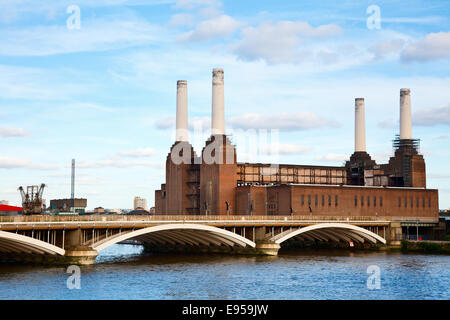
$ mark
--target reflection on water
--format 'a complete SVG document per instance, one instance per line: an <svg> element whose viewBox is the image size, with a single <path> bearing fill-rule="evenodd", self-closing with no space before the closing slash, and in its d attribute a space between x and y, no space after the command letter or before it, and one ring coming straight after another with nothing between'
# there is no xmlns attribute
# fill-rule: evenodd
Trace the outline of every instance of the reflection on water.
<svg viewBox="0 0 450 320"><path fill-rule="evenodd" d="M332 251L294 250L282 251L278 257L245 256L213 254L185 255L164 254L160 255L144 254L141 246L125 245L115 245L101 252L94 265L81 267L81 290L67 290L66 282L69 275L64 267L49 267L0 263L0 299L409 299L450 299L450 257L443 255L429 255L337 250ZM367 268L371 265L378 265L381 270L381 290L369 290L366 285L368 277Z"/></svg>

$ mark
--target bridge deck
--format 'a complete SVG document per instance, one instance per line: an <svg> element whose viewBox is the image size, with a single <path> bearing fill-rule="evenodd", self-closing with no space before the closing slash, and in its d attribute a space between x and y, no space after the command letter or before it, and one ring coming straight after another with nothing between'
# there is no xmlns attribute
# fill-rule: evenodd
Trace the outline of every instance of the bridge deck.
<svg viewBox="0 0 450 320"><path fill-rule="evenodd" d="M75 229L108 228L112 229L119 228L142 228L165 224L182 223L188 223L201 224L219 227L250 227L269 226L298 227L307 226L320 223L343 223L352 224L360 226L387 226L392 221L428 224L434 224L438 222L432 219L419 217L415 218L383 217L376 219L372 217L363 217L297 216L180 216L164 216L160 215L148 216L120 215L98 215L64 216L40 215L38 216L4 216L0 217L0 230L8 231L13 230L42 230Z"/></svg>

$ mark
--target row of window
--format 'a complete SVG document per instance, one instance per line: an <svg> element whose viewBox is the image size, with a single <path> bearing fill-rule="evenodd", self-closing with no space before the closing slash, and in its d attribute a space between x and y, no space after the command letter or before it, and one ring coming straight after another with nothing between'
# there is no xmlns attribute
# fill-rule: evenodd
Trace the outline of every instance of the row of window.
<svg viewBox="0 0 450 320"><path fill-rule="evenodd" d="M402 202L402 200L402 197L398 197L398 206L399 208L402 207L402 203L406 209L408 206L408 197L404 197ZM426 205L426 201L425 197L422 197L421 202L419 197L417 197L416 200L416 207L419 208L421 204L424 209ZM412 197L410 197L410 208L413 208L414 206L414 198ZM431 199L429 196L428 201L428 206L430 209L431 205Z"/></svg>
<svg viewBox="0 0 450 320"><path fill-rule="evenodd" d="M330 207L332 206L332 199L333 197L330 195L327 196L323 195L321 197L321 205L324 206L325 206L326 199L327 197L327 202ZM314 205L317 206L319 205L319 197L318 195L314 195ZM308 206L311 206L312 202L312 197L311 195L307 195L307 202ZM334 206L338 206L338 196L336 195L335 194L334 199ZM304 206L305 204L305 195L301 195L301 205Z"/></svg>
<svg viewBox="0 0 450 320"><path fill-rule="evenodd" d="M333 204L336 208L338 205L338 195L334 195L334 202L332 195L321 195L319 198L319 195L301 195L301 207L306 205L311 206L313 202L315 206L318 206L320 201L322 206L328 205L330 208ZM354 202L355 208L359 203L362 207L364 206L383 207L383 196L376 197L378 196L360 196L362 197L354 196ZM398 197L398 207L402 207L402 203L406 209L408 206L408 197ZM415 203L416 207L419 208L421 203L423 208L425 208L426 200L424 196L421 200L417 196ZM414 206L414 198L410 197L409 205L412 209ZM428 201L428 207L431 207L431 199L429 196Z"/></svg>
<svg viewBox="0 0 450 320"><path fill-rule="evenodd" d="M377 206L377 198L378 197L374 196L373 197L372 205L375 207ZM365 197L363 196L360 197L360 202L361 206L364 206L365 204ZM368 207L371 206L371 196L367 196L367 200L366 203ZM383 198L381 195L379 198L379 206L382 207L383 205ZM354 199L354 203L355 207L358 206L358 196L355 196Z"/></svg>

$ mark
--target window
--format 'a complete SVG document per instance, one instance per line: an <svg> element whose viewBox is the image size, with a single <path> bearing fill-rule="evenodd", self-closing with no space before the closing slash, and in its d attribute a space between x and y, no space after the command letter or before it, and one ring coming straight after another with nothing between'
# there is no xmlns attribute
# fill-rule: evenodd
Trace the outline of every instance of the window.
<svg viewBox="0 0 450 320"><path fill-rule="evenodd" d="M318 195L315 195L315 206L319 205L318 204Z"/></svg>
<svg viewBox="0 0 450 320"><path fill-rule="evenodd" d="M380 208L381 207L383 206L383 199L380 195L380 200L379 198L380 202L379 200L380 204Z"/></svg>
<svg viewBox="0 0 450 320"><path fill-rule="evenodd" d="M331 206L331 205L332 199L331 201L332 198L330 194L328 197L328 205Z"/></svg>
<svg viewBox="0 0 450 320"><path fill-rule="evenodd" d="M370 196L368 196L367 199L367 206L370 206Z"/></svg>
<svg viewBox="0 0 450 320"><path fill-rule="evenodd" d="M431 205L431 197L429 197L428 200L428 206L430 209Z"/></svg>
<svg viewBox="0 0 450 320"><path fill-rule="evenodd" d="M322 195L322 206L326 205L325 204L325 197L326 196Z"/></svg>
<svg viewBox="0 0 450 320"><path fill-rule="evenodd" d="M335 206L338 206L338 197L336 194L335 199Z"/></svg>
<svg viewBox="0 0 450 320"><path fill-rule="evenodd" d="M407 205L407 197L404 197L404 206L406 209Z"/></svg>
<svg viewBox="0 0 450 320"><path fill-rule="evenodd" d="M422 201L423 208L425 208L425 199L423 196Z"/></svg>
<svg viewBox="0 0 450 320"><path fill-rule="evenodd" d="M418 196L416 199L416 207L419 208L419 201L420 203Z"/></svg>
<svg viewBox="0 0 450 320"><path fill-rule="evenodd" d="M413 198L412 196L410 199L410 204L412 209L413 207L413 201L414 203Z"/></svg>
<svg viewBox="0 0 450 320"><path fill-rule="evenodd" d="M308 204L310 207L311 203L311 195L308 195Z"/></svg>
<svg viewBox="0 0 450 320"><path fill-rule="evenodd" d="M401 197L399 197L398 200L398 206L400 209L401 205Z"/></svg>
<svg viewBox="0 0 450 320"><path fill-rule="evenodd" d="M377 200L376 196L374 196L373 201L374 207L376 207Z"/></svg>
<svg viewBox="0 0 450 320"><path fill-rule="evenodd" d="M364 206L364 198L365 197L361 196L361 206Z"/></svg>
<svg viewBox="0 0 450 320"><path fill-rule="evenodd" d="M304 195L301 195L301 205L304 206L304 202L305 198L304 200Z"/></svg>
<svg viewBox="0 0 450 320"><path fill-rule="evenodd" d="M354 198L354 202L355 208L358 204L358 198L356 195Z"/></svg>

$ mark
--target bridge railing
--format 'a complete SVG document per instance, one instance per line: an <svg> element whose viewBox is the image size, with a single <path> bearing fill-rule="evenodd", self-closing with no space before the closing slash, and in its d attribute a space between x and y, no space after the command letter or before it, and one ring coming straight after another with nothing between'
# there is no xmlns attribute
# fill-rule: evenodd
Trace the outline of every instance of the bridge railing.
<svg viewBox="0 0 450 320"><path fill-rule="evenodd" d="M14 216L0 216L0 223L15 222L63 222L86 221L96 221L100 222L117 221L128 221L132 222L145 221L198 221L245 221L259 220L282 221L300 220L305 221L339 221L343 222L348 221L413 221L435 223L437 219L433 217L413 217L381 216L377 217L369 216L353 216L349 217L341 216L324 216L312 215L303 216L297 215L279 216L271 215L261 216L211 215L150 215L66 215L31 215L29 216L18 215Z"/></svg>

